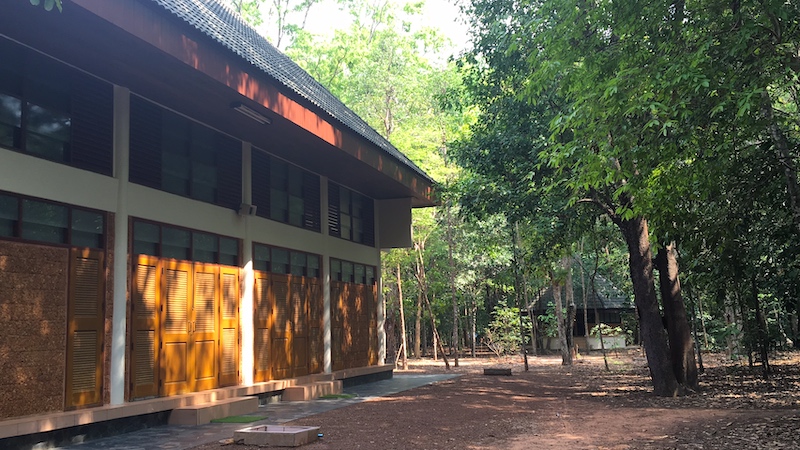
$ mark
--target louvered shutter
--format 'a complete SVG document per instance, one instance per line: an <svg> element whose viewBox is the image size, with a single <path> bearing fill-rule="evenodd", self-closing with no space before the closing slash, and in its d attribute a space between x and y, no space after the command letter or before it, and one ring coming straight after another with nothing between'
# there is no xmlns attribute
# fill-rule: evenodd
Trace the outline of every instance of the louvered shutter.
<svg viewBox="0 0 800 450"><path fill-rule="evenodd" d="M218 168L217 195L216 203L221 206L237 211L241 203L242 195L242 146L240 141L231 138L217 133L216 160Z"/></svg>
<svg viewBox="0 0 800 450"><path fill-rule="evenodd" d="M71 127L72 135L70 164L76 167L107 175L112 175L113 153L113 91L111 85L83 74L74 74L72 88L72 108Z"/></svg>
<svg viewBox="0 0 800 450"><path fill-rule="evenodd" d="M161 127L162 113L159 107L137 96L131 96L130 127L130 159L129 178L131 182L155 188L160 190L162 169L161 164Z"/></svg>
<svg viewBox="0 0 800 450"><path fill-rule="evenodd" d="M158 370L159 356L158 326L160 317L157 313L159 307L161 279L160 267L156 258L140 255L136 263L133 276L131 334L132 338L131 351L131 395L133 399L151 397L158 395L159 372Z"/></svg>
<svg viewBox="0 0 800 450"><path fill-rule="evenodd" d="M303 189L304 211L304 216L303 227L307 229L319 232L321 229L320 180L319 176L308 172L303 172Z"/></svg>
<svg viewBox="0 0 800 450"><path fill-rule="evenodd" d="M226 386L238 384L239 354L238 338L239 332L238 328L239 318L239 268L222 267L220 270L222 303L221 307L220 365L220 386Z"/></svg>
<svg viewBox="0 0 800 450"><path fill-rule="evenodd" d="M328 219L329 235L332 236L340 237L341 232L340 225L340 203L339 186L334 183L330 182L328 184Z"/></svg>
<svg viewBox="0 0 800 450"><path fill-rule="evenodd" d="M270 333L271 305L270 301L271 295L270 281L265 272L255 271L254 296L254 336L255 340L254 347L254 368L255 382L268 381L270 378L270 365L271 361L270 346Z"/></svg>
<svg viewBox="0 0 800 450"><path fill-rule="evenodd" d="M67 353L66 408L101 404L102 400L103 373L102 352L104 333L104 255L102 251L80 249L72 249L71 256L69 287L69 295Z"/></svg>

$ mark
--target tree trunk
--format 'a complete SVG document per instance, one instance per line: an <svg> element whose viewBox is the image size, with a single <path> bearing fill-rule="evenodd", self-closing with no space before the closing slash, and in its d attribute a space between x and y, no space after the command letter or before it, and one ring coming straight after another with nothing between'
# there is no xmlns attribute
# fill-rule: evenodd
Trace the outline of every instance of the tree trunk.
<svg viewBox="0 0 800 450"><path fill-rule="evenodd" d="M459 367L459 362L458 356L459 348L459 316L456 286L456 272L455 261L453 255L453 248L455 245L453 234L453 226L450 205L446 205L446 237L448 245L449 281L451 292L451 298L453 319L453 323L451 337L451 345L453 349L454 367Z"/></svg>
<svg viewBox="0 0 800 450"><path fill-rule="evenodd" d="M408 351L405 322L404 311L401 275L401 268L399 262L396 267L397 279L400 322L401 334L401 346L402 350L401 355L402 369L407 371L408 367L407 356Z"/></svg>
<svg viewBox="0 0 800 450"><path fill-rule="evenodd" d="M625 220L619 219L615 221L623 233L629 252L629 267L634 294L635 303L638 310L641 336L644 346L655 394L659 396L675 396L679 394L679 386L672 369L666 337L655 291L652 257L647 221L641 216Z"/></svg>
<svg viewBox="0 0 800 450"><path fill-rule="evenodd" d="M440 339L435 322L435 317L429 300L427 294L425 294L424 299L430 318L432 331L433 335L434 345L434 361L436 358L437 346L441 353L445 364L446 369L449 370L450 366L443 346Z"/></svg>
<svg viewBox="0 0 800 450"><path fill-rule="evenodd" d="M572 278L572 261L571 257L565 257L562 262L566 271L565 288L566 306L567 308L564 327L568 347L570 356L569 361L569 365L572 365L573 359L577 357L573 331L576 315L576 308L574 300L574 292Z"/></svg>
<svg viewBox="0 0 800 450"><path fill-rule="evenodd" d="M551 274L551 283L557 323L557 329L559 340L560 351L562 356L562 365L571 365L572 363L571 353L568 344L566 334L563 307L561 297L561 284L554 274Z"/></svg>
<svg viewBox="0 0 800 450"><path fill-rule="evenodd" d="M697 367L685 305L682 295L678 271L677 253L674 242L660 248L657 254L655 261L659 274L659 284L664 312L666 319L670 353L673 369L677 382L685 388L696 391L698 387L698 378Z"/></svg>

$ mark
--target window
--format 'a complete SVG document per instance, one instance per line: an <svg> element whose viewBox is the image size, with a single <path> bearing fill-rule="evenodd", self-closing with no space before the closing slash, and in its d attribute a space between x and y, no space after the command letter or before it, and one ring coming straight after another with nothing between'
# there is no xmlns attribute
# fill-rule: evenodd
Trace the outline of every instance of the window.
<svg viewBox="0 0 800 450"><path fill-rule="evenodd" d="M367 245L374 246L374 208L372 200L351 190L329 181L329 211L329 235Z"/></svg>
<svg viewBox="0 0 800 450"><path fill-rule="evenodd" d="M104 248L105 226L105 213L93 211L61 204L4 193L0 193L0 237L7 238L17 238L32 241L56 244L67 244L79 247Z"/></svg>
<svg viewBox="0 0 800 450"><path fill-rule="evenodd" d="M241 143L190 119L134 96L131 100L131 154L130 181L193 199L238 210L241 201Z"/></svg>
<svg viewBox="0 0 800 450"><path fill-rule="evenodd" d="M320 232L320 192L319 177L296 166L258 150L254 150L252 171L253 185L253 201L257 208L256 212L258 216L299 227Z"/></svg>
<svg viewBox="0 0 800 450"><path fill-rule="evenodd" d="M110 175L112 162L113 93L110 85L73 70L55 61L0 38L0 60L16 62L0 65L0 147L11 149L42 158Z"/></svg>
<svg viewBox="0 0 800 450"><path fill-rule="evenodd" d="M320 257L314 254L260 244L254 244L254 268L257 270L279 274L289 274L295 276L303 276L313 278L317 278L321 276L320 267Z"/></svg>
<svg viewBox="0 0 800 450"><path fill-rule="evenodd" d="M374 285L376 281L375 278L375 267L338 259L331 258L331 280L365 285Z"/></svg>
<svg viewBox="0 0 800 450"><path fill-rule="evenodd" d="M133 253L137 255L146 255L198 262L236 266L240 265L239 254L239 240L219 235L152 223L136 219L133 223Z"/></svg>

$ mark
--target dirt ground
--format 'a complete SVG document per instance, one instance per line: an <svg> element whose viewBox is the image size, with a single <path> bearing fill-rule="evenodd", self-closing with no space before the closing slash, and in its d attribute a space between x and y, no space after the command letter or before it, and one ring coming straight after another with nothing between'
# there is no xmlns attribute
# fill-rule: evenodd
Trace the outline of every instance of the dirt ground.
<svg viewBox="0 0 800 450"><path fill-rule="evenodd" d="M286 424L319 426L324 436L321 441L301 447L308 450L363 449L745 449L800 449L800 354L784 354L773 361L774 375L768 380L761 379L759 367L752 369L714 355L705 355L705 372L701 377L701 390L694 395L678 398L659 398L652 395L644 359L638 351L609 355L610 372L605 371L602 356L583 356L571 367L561 366L559 356L529 357L530 369L525 373L521 357L461 359L459 367L450 370L463 376L306 418ZM442 361L412 361L409 370L395 373L445 373ZM246 450L252 448L244 445L215 443L196 448L200 450ZM512 376L484 376L483 368L512 368Z"/></svg>

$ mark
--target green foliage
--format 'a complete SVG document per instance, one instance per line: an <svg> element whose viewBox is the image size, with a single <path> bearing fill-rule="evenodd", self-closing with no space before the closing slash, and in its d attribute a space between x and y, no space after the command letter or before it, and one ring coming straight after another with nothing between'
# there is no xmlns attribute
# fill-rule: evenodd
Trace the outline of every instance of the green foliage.
<svg viewBox="0 0 800 450"><path fill-rule="evenodd" d="M42 3L42 0L30 0L30 4L34 6L38 6L42 5L46 11L51 11L55 7L62 13L62 0L44 0Z"/></svg>
<svg viewBox="0 0 800 450"><path fill-rule="evenodd" d="M494 309L492 315L492 320L488 326L484 331L484 341L493 351L499 355L513 353L519 350L523 341L522 332L526 341L529 336L531 324L529 316L520 316L520 311L518 307L508 307L505 301L501 301ZM522 331L520 328L520 322L522 319Z"/></svg>

